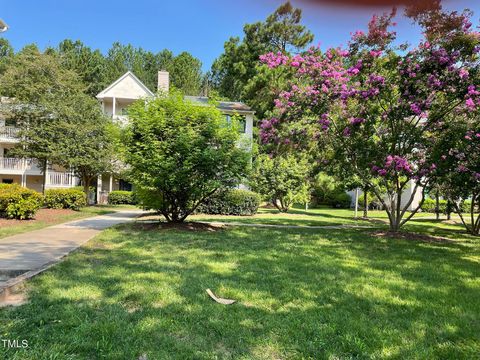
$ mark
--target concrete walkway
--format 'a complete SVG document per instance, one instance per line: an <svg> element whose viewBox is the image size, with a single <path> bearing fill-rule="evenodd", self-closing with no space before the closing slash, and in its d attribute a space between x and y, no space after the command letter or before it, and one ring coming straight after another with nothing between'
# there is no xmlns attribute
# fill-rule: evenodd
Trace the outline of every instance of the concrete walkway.
<svg viewBox="0 0 480 360"><path fill-rule="evenodd" d="M114 213L78 220L45 228L0 239L0 293L4 287L12 286L12 279L22 274L29 273L28 278L42 271L58 261L63 257L83 244L98 234L105 229L118 224L130 221L142 214L143 210L122 210Z"/></svg>

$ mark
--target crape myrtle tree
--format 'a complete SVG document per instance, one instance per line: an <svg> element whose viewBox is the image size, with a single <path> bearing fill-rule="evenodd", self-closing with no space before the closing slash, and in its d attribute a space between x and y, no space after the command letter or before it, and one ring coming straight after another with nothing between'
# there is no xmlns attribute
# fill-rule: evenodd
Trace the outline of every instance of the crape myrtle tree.
<svg viewBox="0 0 480 360"><path fill-rule="evenodd" d="M240 143L239 124L234 120L229 124L214 104L199 105L186 100L181 93L173 92L168 96L160 96L152 100L135 102L129 109L130 123L126 130L125 139L125 159L130 169L130 178L136 186L140 200L147 207L158 211L170 222L183 222L202 202L221 188L236 186L246 176L250 162L249 145Z"/></svg>
<svg viewBox="0 0 480 360"><path fill-rule="evenodd" d="M441 28L443 35L430 41L426 39L410 50L405 46L399 49L392 46L397 34L390 30L395 11L391 13L373 17L369 24L367 33L358 31L354 34L347 50L331 49L319 55L313 48L308 55L291 57L278 53L269 53L262 56L261 60L271 67L288 67L296 69L296 79L292 82L290 90L282 92L276 100L277 116L261 123L261 142L275 144L277 148L312 149L312 144L326 144L331 150L326 153L318 146L314 154L319 162L326 160L338 161L360 179L376 196L387 212L391 231L397 231L419 210L423 201L407 216L415 195L405 199L402 195L408 186L413 186L413 194L428 185L437 165L428 161L427 157L435 138L442 135L442 127L449 114L465 112L469 107L476 106L478 99L474 75L477 71L478 34L472 32L467 13L455 14L454 18L461 20L448 27ZM379 186L386 190L386 196L381 192Z"/></svg>
<svg viewBox="0 0 480 360"><path fill-rule="evenodd" d="M278 69L274 71L261 65L258 61L259 56L268 52L279 52L285 54L301 52L313 41L313 34L301 23L302 17L301 9L293 7L290 1L286 1L263 21L245 25L243 31L243 39L236 37L230 38L224 45L224 51L214 62L208 76L209 85L219 92L220 96L233 100L243 101L255 109L257 116L263 117L267 113L272 110L275 96L274 89L283 89L284 81L290 71L284 71L287 69Z"/></svg>
<svg viewBox="0 0 480 360"><path fill-rule="evenodd" d="M478 110L472 108L471 113L466 116L452 118L444 127L444 136L438 139L430 155L431 160L438 164L435 174L435 182L460 218L467 231L476 236L480 235L480 119ZM472 202L468 206L462 206L462 202L468 199ZM468 215L464 216L465 209Z"/></svg>

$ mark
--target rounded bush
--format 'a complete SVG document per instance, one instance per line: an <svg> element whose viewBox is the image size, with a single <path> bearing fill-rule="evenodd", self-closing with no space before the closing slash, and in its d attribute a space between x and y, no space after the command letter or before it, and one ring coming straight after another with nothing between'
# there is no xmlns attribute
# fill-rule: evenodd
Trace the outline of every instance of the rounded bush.
<svg viewBox="0 0 480 360"><path fill-rule="evenodd" d="M112 191L108 196L108 203L113 205L126 204L134 205L138 203L133 192L131 191Z"/></svg>
<svg viewBox="0 0 480 360"><path fill-rule="evenodd" d="M330 205L335 208L350 208L352 199L350 195L345 192L336 192L330 201Z"/></svg>
<svg viewBox="0 0 480 360"><path fill-rule="evenodd" d="M39 193L33 190L22 187L17 184L0 184L0 216L12 219L31 219L41 207L43 203L43 196Z"/></svg>
<svg viewBox="0 0 480 360"><path fill-rule="evenodd" d="M248 216L256 214L261 201L260 195L252 191L237 189L229 189L227 190L220 190L200 204L196 211L198 213L220 215L239 215Z"/></svg>
<svg viewBox="0 0 480 360"><path fill-rule="evenodd" d="M53 209L69 209L78 211L82 207L87 205L85 193L81 190L76 188L64 188L62 189L50 189L46 190L44 203L45 207Z"/></svg>
<svg viewBox="0 0 480 360"><path fill-rule="evenodd" d="M425 198L424 202L422 205L421 209L423 212L434 213L435 213L436 207L436 200L431 198ZM445 200L439 200L439 212L442 213L446 213L447 201Z"/></svg>

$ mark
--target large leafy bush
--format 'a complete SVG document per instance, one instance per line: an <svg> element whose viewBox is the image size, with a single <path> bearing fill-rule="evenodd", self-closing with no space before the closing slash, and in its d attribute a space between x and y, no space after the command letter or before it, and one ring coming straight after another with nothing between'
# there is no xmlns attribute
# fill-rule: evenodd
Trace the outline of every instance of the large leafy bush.
<svg viewBox="0 0 480 360"><path fill-rule="evenodd" d="M196 209L198 205L220 188L236 186L247 173L250 155L245 146L240 146L238 128L235 119L230 125L214 104L196 104L184 98L182 94L174 93L166 97L158 97L147 102L142 100L132 105L129 109L130 124L126 130L125 143L125 159L129 167L130 177L135 185L139 199L144 206L158 211L170 222L181 222Z"/></svg>
<svg viewBox="0 0 480 360"><path fill-rule="evenodd" d="M78 210L82 207L86 206L86 196L84 192L76 188L63 188L61 189L50 189L46 190L44 203L47 208L58 209L67 209Z"/></svg>
<svg viewBox="0 0 480 360"><path fill-rule="evenodd" d="M12 219L31 219L41 207L43 202L43 196L33 190L24 188L17 184L0 184L0 216Z"/></svg>
<svg viewBox="0 0 480 360"><path fill-rule="evenodd" d="M204 201L197 209L197 213L227 215L254 215L258 210L261 200L260 195L251 191L239 189L228 189L226 190L222 190L216 193Z"/></svg>

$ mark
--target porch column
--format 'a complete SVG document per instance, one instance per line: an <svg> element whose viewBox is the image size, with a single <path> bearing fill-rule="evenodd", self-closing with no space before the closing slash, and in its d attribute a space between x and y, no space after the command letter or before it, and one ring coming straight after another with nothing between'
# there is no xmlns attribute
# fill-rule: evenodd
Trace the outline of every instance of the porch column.
<svg viewBox="0 0 480 360"><path fill-rule="evenodd" d="M100 199L102 188L102 175L99 175L97 179L97 204L100 204Z"/></svg>
<svg viewBox="0 0 480 360"><path fill-rule="evenodd" d="M45 189L50 183L48 173L49 163L48 160L45 168L45 175L44 173L45 179Z"/></svg>
<svg viewBox="0 0 480 360"><path fill-rule="evenodd" d="M112 192L113 188L113 178L112 174L110 174L109 179L109 193Z"/></svg>
<svg viewBox="0 0 480 360"><path fill-rule="evenodd" d="M26 179L27 175L24 173L22 173L21 178L21 185L22 187L26 187Z"/></svg>
<svg viewBox="0 0 480 360"><path fill-rule="evenodd" d="M116 98L114 97L113 96L112 112L112 119L115 116L116 112Z"/></svg>

